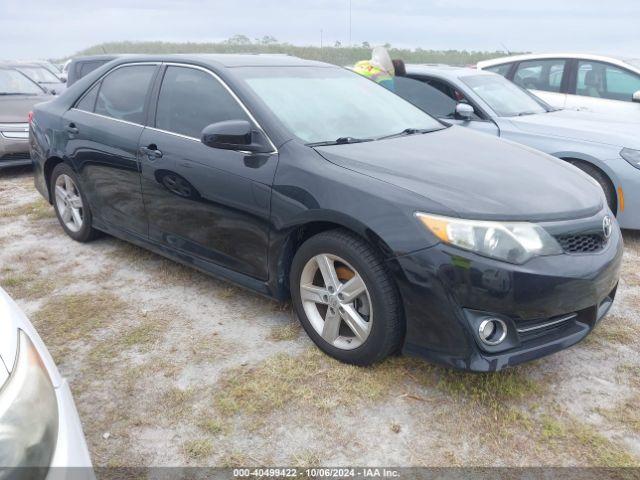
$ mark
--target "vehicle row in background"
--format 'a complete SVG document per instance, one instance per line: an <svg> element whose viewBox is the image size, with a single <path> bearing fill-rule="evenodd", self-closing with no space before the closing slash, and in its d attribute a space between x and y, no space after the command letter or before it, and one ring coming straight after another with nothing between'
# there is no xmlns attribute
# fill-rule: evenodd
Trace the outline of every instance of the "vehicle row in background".
<svg viewBox="0 0 640 480"><path fill-rule="evenodd" d="M28 139L29 133L29 113L36 104L50 99L54 97L48 93L39 85L18 69L0 64L0 168L31 164Z"/></svg>
<svg viewBox="0 0 640 480"><path fill-rule="evenodd" d="M601 185L612 212L616 213L622 228L640 229L640 123L632 124L625 118L615 122L602 115L554 108L515 84L496 74L472 69L443 66L407 65L407 76L395 78L395 92L444 122L457 124L526 145L571 163L587 173ZM548 175L548 183L554 183L553 175Z"/></svg>
<svg viewBox="0 0 640 480"><path fill-rule="evenodd" d="M532 54L506 57L479 62L476 68L500 74L518 85L531 91L554 107L581 110L616 116L623 120L640 121L640 59L635 59L586 54Z"/></svg>

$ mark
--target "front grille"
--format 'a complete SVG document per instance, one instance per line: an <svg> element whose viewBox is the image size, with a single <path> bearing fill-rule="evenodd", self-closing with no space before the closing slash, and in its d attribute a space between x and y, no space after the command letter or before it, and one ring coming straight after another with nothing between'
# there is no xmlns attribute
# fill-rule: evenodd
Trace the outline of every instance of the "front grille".
<svg viewBox="0 0 640 480"><path fill-rule="evenodd" d="M0 156L0 161L5 160L26 160L30 159L30 154L27 152L21 152L19 153L13 153L7 154L1 157Z"/></svg>
<svg viewBox="0 0 640 480"><path fill-rule="evenodd" d="M561 235L556 237L556 238L560 245L566 253L590 253L597 252L603 249L606 243L606 240L603 235L597 234L575 234L573 235Z"/></svg>

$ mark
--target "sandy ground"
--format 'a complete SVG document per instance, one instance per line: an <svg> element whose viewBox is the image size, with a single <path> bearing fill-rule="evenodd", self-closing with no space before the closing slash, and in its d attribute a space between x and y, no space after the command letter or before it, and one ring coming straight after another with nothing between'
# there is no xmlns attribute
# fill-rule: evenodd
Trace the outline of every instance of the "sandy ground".
<svg viewBox="0 0 640 480"><path fill-rule="evenodd" d="M408 358L393 358L372 369L344 366L319 353L300 328L290 309L107 236L88 244L78 244L64 235L49 205L40 200L27 169L0 172L0 283L32 319L72 388L95 466L200 465L371 465L376 466L443 465L640 465L640 234L627 231L624 270L615 306L608 317L587 340L568 350L524 366L489 375L462 374Z"/></svg>

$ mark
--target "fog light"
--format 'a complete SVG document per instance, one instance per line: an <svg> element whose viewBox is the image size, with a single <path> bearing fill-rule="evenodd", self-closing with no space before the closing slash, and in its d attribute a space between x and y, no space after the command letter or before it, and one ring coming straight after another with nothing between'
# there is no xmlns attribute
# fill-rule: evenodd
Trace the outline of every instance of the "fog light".
<svg viewBox="0 0 640 480"><path fill-rule="evenodd" d="M491 346L500 344L506 337L507 333L507 328L505 323L501 319L495 318L487 318L480 323L478 330L479 337L483 343Z"/></svg>

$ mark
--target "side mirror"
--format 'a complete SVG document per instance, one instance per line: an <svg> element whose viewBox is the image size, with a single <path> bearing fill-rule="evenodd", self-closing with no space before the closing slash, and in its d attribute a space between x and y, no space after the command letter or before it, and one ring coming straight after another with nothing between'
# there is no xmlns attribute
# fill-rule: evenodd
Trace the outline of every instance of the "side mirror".
<svg viewBox="0 0 640 480"><path fill-rule="evenodd" d="M474 109L471 105L464 103L457 103L455 111L457 117L466 121L470 121L473 117L474 113Z"/></svg>
<svg viewBox="0 0 640 480"><path fill-rule="evenodd" d="M640 104L640 90L638 91L637 91L633 94L632 99L633 102L639 102Z"/></svg>
<svg viewBox="0 0 640 480"><path fill-rule="evenodd" d="M260 152L265 151L265 147L262 143L251 141L254 135L251 124L245 120L231 120L229 121L224 121L211 124L204 128L201 134L201 142L209 147L228 150L256 152Z"/></svg>

